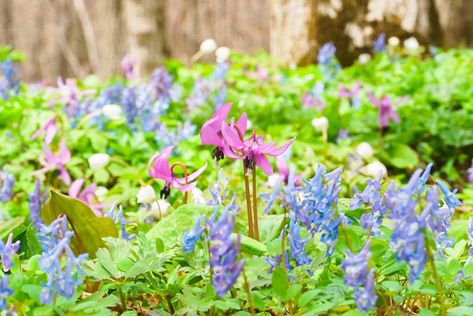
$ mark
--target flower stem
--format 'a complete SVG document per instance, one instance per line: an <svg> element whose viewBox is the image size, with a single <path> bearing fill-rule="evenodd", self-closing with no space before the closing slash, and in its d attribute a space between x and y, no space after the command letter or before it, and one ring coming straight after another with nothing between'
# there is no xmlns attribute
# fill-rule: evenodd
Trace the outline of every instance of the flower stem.
<svg viewBox="0 0 473 316"><path fill-rule="evenodd" d="M252 300L249 284L244 268L242 270L242 275L244 279L244 287L248 297L248 303L250 307L250 309L251 315L255 315L255 311Z"/></svg>
<svg viewBox="0 0 473 316"><path fill-rule="evenodd" d="M254 231L255 239L259 241L259 228L258 221L257 200L257 196L256 175L256 168L255 164L253 164L252 169L252 181L253 207L253 217Z"/></svg>
<svg viewBox="0 0 473 316"><path fill-rule="evenodd" d="M126 311L127 309L125 296L122 290L121 285L119 285L118 288L119 295L122 307L122 311Z"/></svg>
<svg viewBox="0 0 473 316"><path fill-rule="evenodd" d="M249 237L254 238L254 233L252 215L251 203L250 192L248 174L244 161L243 162L244 180L245 184L246 202L247 207L248 227L248 233Z"/></svg>
<svg viewBox="0 0 473 316"><path fill-rule="evenodd" d="M440 305L440 311L439 315L441 316L445 316L446 315L446 311L443 297L442 282L439 276L436 268L434 259L432 249L430 245L429 240L425 237L426 248L428 259L430 262L435 283L437 290L438 301Z"/></svg>

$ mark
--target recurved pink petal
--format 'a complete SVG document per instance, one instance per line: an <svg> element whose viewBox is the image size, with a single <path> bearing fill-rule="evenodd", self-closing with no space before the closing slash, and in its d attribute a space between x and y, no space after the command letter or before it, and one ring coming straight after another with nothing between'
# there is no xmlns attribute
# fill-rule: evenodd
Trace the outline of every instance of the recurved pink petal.
<svg viewBox="0 0 473 316"><path fill-rule="evenodd" d="M220 117L213 117L202 126L200 133L201 140L202 144L220 146L220 148L223 144L223 142L220 130L221 126L221 121Z"/></svg>
<svg viewBox="0 0 473 316"><path fill-rule="evenodd" d="M200 168L194 172L189 175L188 174L187 180L188 182L192 182L193 181L202 174L205 170L207 166L207 163ZM184 183L186 181L181 181L181 183Z"/></svg>
<svg viewBox="0 0 473 316"><path fill-rule="evenodd" d="M59 176L67 186L68 185L72 182L71 181L70 174L64 166L60 165L59 167L58 165Z"/></svg>
<svg viewBox="0 0 473 316"><path fill-rule="evenodd" d="M181 184L184 182L179 182L180 180L176 178L175 177L171 183L172 187L173 187L181 191L185 191L183 192L190 191L196 187L196 182L194 182L186 184Z"/></svg>
<svg viewBox="0 0 473 316"><path fill-rule="evenodd" d="M51 144L52 141L58 130L57 129L56 125L52 125L47 128L46 133L45 140L46 144Z"/></svg>
<svg viewBox="0 0 473 316"><path fill-rule="evenodd" d="M173 177L172 178L172 173L170 169L169 162L169 158L174 146L169 146L160 153L155 154L150 160L148 166L148 172L151 177L160 179L171 182Z"/></svg>
<svg viewBox="0 0 473 316"><path fill-rule="evenodd" d="M240 148L244 146L244 142L241 140L238 132L232 123L228 124L224 122L222 122L221 130L223 137L225 143L232 147L236 148Z"/></svg>
<svg viewBox="0 0 473 316"><path fill-rule="evenodd" d="M279 156L277 157L276 158L276 164L279 172L282 177L283 175L284 179L287 179L289 176L289 168L287 164L285 158L284 160L283 156Z"/></svg>
<svg viewBox="0 0 473 316"><path fill-rule="evenodd" d="M258 154L254 156L255 160L255 165L262 169L264 173L268 175L272 175L273 173L273 169L270 163L266 157L262 154Z"/></svg>
<svg viewBox="0 0 473 316"><path fill-rule="evenodd" d="M229 145L225 145L222 149L223 154L227 157L233 159L243 159L247 156L243 154L239 155L232 150L233 149L228 146Z"/></svg>
<svg viewBox="0 0 473 316"><path fill-rule="evenodd" d="M369 100L372 104L376 106L380 106L380 100L379 100L370 92L368 92L367 95Z"/></svg>
<svg viewBox="0 0 473 316"><path fill-rule="evenodd" d="M60 143L59 149L58 160L60 163L65 164L70 161L71 157L71 154L63 138Z"/></svg>
<svg viewBox="0 0 473 316"><path fill-rule="evenodd" d="M294 142L295 138L293 138L280 147L272 150L271 152L268 152L269 155L274 156L278 156L284 153L292 144Z"/></svg>
<svg viewBox="0 0 473 316"><path fill-rule="evenodd" d="M239 129L243 137L245 135L247 128L247 114L245 111L240 117L237 122L236 125Z"/></svg>
<svg viewBox="0 0 473 316"><path fill-rule="evenodd" d="M72 182L72 183L69 188L68 193L69 196L75 198L77 198L79 195L80 190L85 181L86 180L81 178Z"/></svg>

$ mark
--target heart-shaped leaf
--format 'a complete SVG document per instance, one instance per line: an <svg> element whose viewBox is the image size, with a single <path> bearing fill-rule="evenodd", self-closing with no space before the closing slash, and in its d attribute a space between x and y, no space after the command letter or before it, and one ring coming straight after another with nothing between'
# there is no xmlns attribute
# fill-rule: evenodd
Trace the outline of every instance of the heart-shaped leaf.
<svg viewBox="0 0 473 316"><path fill-rule="evenodd" d="M112 219L105 217L97 217L89 206L78 200L54 191L50 189L50 196L44 205L41 214L42 219L46 224L50 224L62 214L66 216L74 232L73 245L73 249L78 253L82 253L87 252L91 258L94 258L96 252L99 248L106 247L102 238L107 237L118 237L118 232Z"/></svg>

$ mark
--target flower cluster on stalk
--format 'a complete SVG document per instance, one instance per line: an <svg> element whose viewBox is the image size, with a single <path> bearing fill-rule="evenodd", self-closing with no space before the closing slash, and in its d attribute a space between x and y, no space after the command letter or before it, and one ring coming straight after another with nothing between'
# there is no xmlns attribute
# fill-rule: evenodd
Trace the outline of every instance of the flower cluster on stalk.
<svg viewBox="0 0 473 316"><path fill-rule="evenodd" d="M15 256L18 251L20 247L20 241L15 241L17 242L13 243L13 235L11 232L8 237L7 241L5 244L0 238L0 260L2 263L2 268L4 272L8 272L11 268L13 265L13 261L12 263L13 256Z"/></svg>
<svg viewBox="0 0 473 316"><path fill-rule="evenodd" d="M337 75L341 68L335 56L336 50L335 45L331 42L330 42L323 45L318 52L317 60L322 69L322 73L324 74L327 79L331 79Z"/></svg>
<svg viewBox="0 0 473 316"><path fill-rule="evenodd" d="M128 241L134 238L136 234L128 235L128 234L126 230L126 226L125 225L129 224L129 221L124 218L122 205L119 205L117 208L116 205L112 205L114 206L108 211L104 213L104 216L108 217L114 221L115 223L120 225L121 233L121 237L126 240Z"/></svg>
<svg viewBox="0 0 473 316"><path fill-rule="evenodd" d="M362 250L357 255L347 250L345 259L341 265L342 270L345 272L344 279L346 285L352 287L354 290L354 296L358 309L367 313L376 304L377 300L374 290L374 269L369 269L369 261L371 256L370 247L371 240L368 240Z"/></svg>
<svg viewBox="0 0 473 316"><path fill-rule="evenodd" d="M77 286L82 285L82 278L85 274L82 270L80 266L87 256L87 254L75 255L70 244L74 233L68 230L67 223L67 217L61 216L48 226L41 224L41 228L38 233L39 240L40 240L43 253L39 259L39 264L41 268L47 275L47 282L43 284L43 288L40 295L40 299L43 304L50 304L54 299L56 295L61 295L70 299L74 294Z"/></svg>
<svg viewBox="0 0 473 316"><path fill-rule="evenodd" d="M12 59L8 59L0 63L0 69L2 76L0 79L0 96L5 100L9 99L12 94L16 95L19 93L20 81L16 77L17 70L13 63Z"/></svg>
<svg viewBox="0 0 473 316"><path fill-rule="evenodd" d="M0 191L0 201L4 203L8 202L13 194L13 188L15 183L15 179L11 174L4 170L0 170L0 184L1 182Z"/></svg>

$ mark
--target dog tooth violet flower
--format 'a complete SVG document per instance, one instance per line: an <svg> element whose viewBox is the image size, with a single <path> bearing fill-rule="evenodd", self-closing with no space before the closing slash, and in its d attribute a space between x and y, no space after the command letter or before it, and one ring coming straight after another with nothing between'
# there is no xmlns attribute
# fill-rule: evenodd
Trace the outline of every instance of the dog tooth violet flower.
<svg viewBox="0 0 473 316"><path fill-rule="evenodd" d="M137 61L136 59L129 55L127 55L122 59L121 64L121 66L126 79L129 80L133 79L134 75L134 71L136 67Z"/></svg>
<svg viewBox="0 0 473 316"><path fill-rule="evenodd" d="M57 169L59 173L59 177L67 184L71 184L71 179L69 174L65 166L69 162L71 158L71 154L63 138L59 145L59 151L54 153L48 147L44 146L44 155L39 158L40 163L44 166L44 168L34 171L32 175L42 174L52 170Z"/></svg>
<svg viewBox="0 0 473 316"><path fill-rule="evenodd" d="M31 140L34 140L44 133L45 135L45 143L50 145L52 141L58 130L56 123L56 117L53 117L47 121L42 125L40 129L39 129L31 136Z"/></svg>
<svg viewBox="0 0 473 316"><path fill-rule="evenodd" d="M152 186L148 185L140 188L137 194L137 202L140 203L147 203L149 204L155 201L156 199L156 195L154 190Z"/></svg>
<svg viewBox="0 0 473 316"><path fill-rule="evenodd" d="M191 191L196 185L194 180L203 173L207 166L207 163L192 174L187 174L187 169L182 163L174 163L170 166L168 162L174 146L171 146L166 148L160 153L155 154L150 160L148 166L148 172L151 177L163 180L165 181L165 186L160 192L160 198L167 198L170 193L170 188L173 187L183 192ZM173 171L176 166L178 166L183 169L184 174L184 178L178 178Z"/></svg>
<svg viewBox="0 0 473 316"><path fill-rule="evenodd" d="M211 145L217 146L212 153L212 158L218 161L224 158L223 148L225 145L222 132L222 124L226 124L225 122L227 118L232 105L231 103L227 103L220 107L214 114L211 119L204 123L202 127L200 132L200 136L202 144ZM240 134L244 135L247 128L247 114L243 113L236 124Z"/></svg>
<svg viewBox="0 0 473 316"><path fill-rule="evenodd" d="M264 143L264 136L256 136L255 131L252 134L248 139L244 140L242 138L243 133L240 133L239 129L235 128L235 125L232 121L230 124L222 123L222 129L221 129L225 143L224 152L225 156L235 159L243 159L245 163L245 168L250 169L255 165L262 169L267 175L271 175L273 173L273 169L266 156L267 155L274 156L275 157L283 154L291 145L296 138L293 138L277 149L275 142Z"/></svg>
<svg viewBox="0 0 473 316"><path fill-rule="evenodd" d="M2 263L2 268L4 272L8 272L11 268L13 264L12 261L13 256L16 254L20 247L20 241L16 241L15 243L12 242L13 238L13 234L11 233L10 233L6 243L4 243L0 238L0 259Z"/></svg>
<svg viewBox="0 0 473 316"><path fill-rule="evenodd" d="M108 154L104 153L95 153L97 154L92 154L88 159L89 164L91 169L100 169L104 167L108 164L110 160L110 156Z"/></svg>
<svg viewBox="0 0 473 316"><path fill-rule="evenodd" d="M398 124L400 120L398 115L393 107L391 98L388 96L384 96L379 99L375 97L372 93L368 93L368 98L372 104L374 106L378 108L378 112L379 127L384 128L388 127L390 120Z"/></svg>

